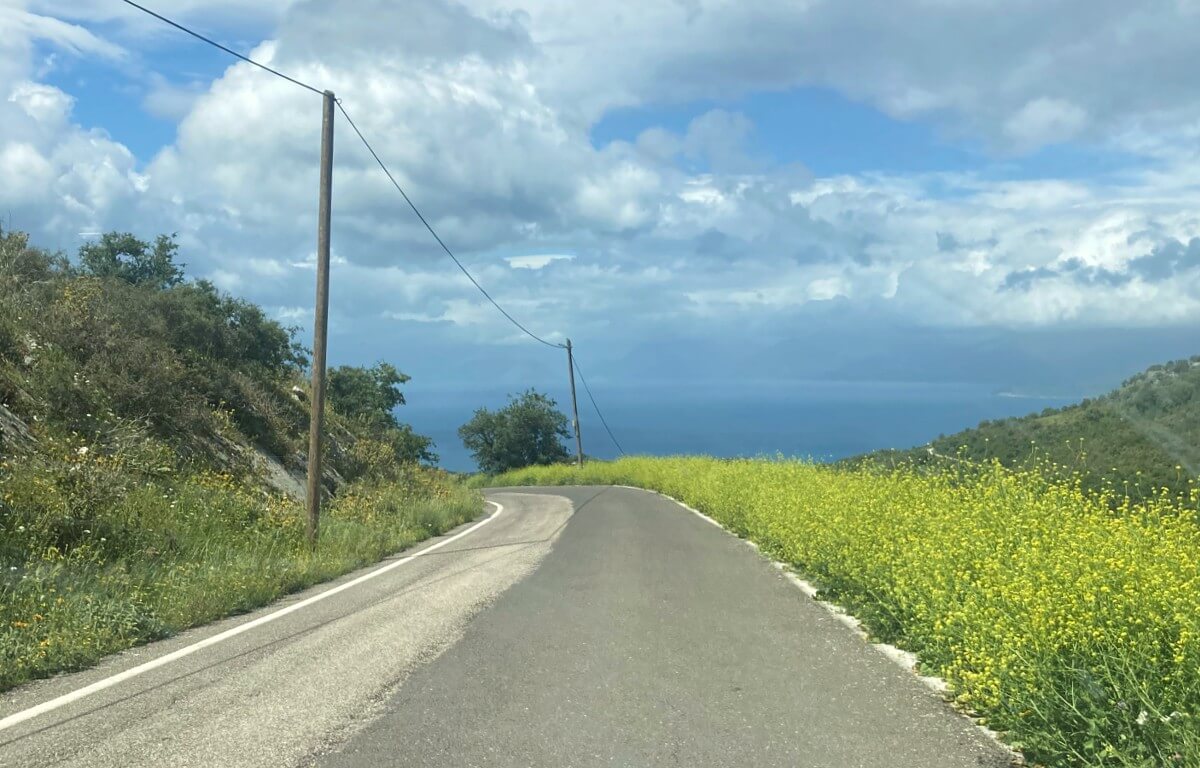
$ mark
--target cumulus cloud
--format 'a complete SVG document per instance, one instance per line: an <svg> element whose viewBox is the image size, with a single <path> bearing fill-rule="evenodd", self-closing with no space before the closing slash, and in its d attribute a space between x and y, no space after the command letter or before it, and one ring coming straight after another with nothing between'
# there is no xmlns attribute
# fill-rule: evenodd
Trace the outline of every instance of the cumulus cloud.
<svg viewBox="0 0 1200 768"><path fill-rule="evenodd" d="M145 182L130 151L100 131L83 129L72 121L74 98L60 88L37 81L36 45L49 46L65 55L111 61L123 59L126 51L78 25L29 11L22 2L7 0L0 4L0 173L5 181L0 187L0 200L7 222L47 238L50 243L62 243L63 234L95 229L103 222L127 222ZM120 208L125 213L113 215Z"/></svg>
<svg viewBox="0 0 1200 768"><path fill-rule="evenodd" d="M970 3L876 2L866 6L821 0L742 3L701 0L686 5L672 0L611 0L579 6L544 0L465 0L472 9L527 11L531 36L544 53L535 78L547 91L569 95L568 101L590 118L612 107L658 101L684 101L799 86L829 87L902 119L931 117L955 132L967 132L1019 150L1081 133L1108 138L1135 124L1158 124L1200 114L1190 74L1194 63L1193 36L1200 17L1194 4L1172 3L1148 13L1136 5L1078 0L1053 5L982 0Z"/></svg>
<svg viewBox="0 0 1200 768"><path fill-rule="evenodd" d="M753 131L753 123L744 114L717 109L707 112L693 119L681 143L683 151L689 156L702 160L709 169L716 173L741 173L761 168L762 164L754 161L749 155L746 145Z"/></svg>
<svg viewBox="0 0 1200 768"><path fill-rule="evenodd" d="M695 332L696 328L765 327L780 334L833 311L941 328L1183 323L1200 319L1193 240L1200 232L1196 192L1183 181L1165 186L1152 168L1120 180L995 180L967 173L814 177L805 168L772 166L754 154L754 125L737 110L707 110L683 129L650 128L633 140L594 147L588 131L605 109L806 85L823 85L905 119L928 119L1011 152L1113 131L1125 121L1111 105L1122 100L1147 122L1193 108L1172 76L1148 90L1146 64L1112 36L1128 13L1106 5L1071 27L1036 5L1003 6L1004 35L993 33L1000 4L881 4L870 14L835 3L612 2L569 6L560 3L420 0L405 4L300 1L266 4L256 20L271 27L252 55L307 81L333 89L443 237L502 302L544 335ZM0 108L0 172L29 181L20 194L1 199L46 232L136 228L141 232L178 231L189 268L278 310L278 316L308 322L298 306L311 292L320 115L316 96L237 62L195 89L154 79L146 108L179 121L175 140L153 158L136 158L105 134L73 124L71 95L37 80L31 48L9 41L4 66L23 61ZM339 122L335 163L333 304L340 331L370 338L396 326L466 344L518 338L447 262L344 123ZM1172 8L1153 18L1165 56L1186 55ZM69 19L133 25L101 3L84 3ZM1127 71L1116 73L1096 51L1114 46L1131 54ZM205 4L181 0L173 9L189 18ZM215 7L218 21L232 23L228 4ZM59 42L64 53L78 56L82 43ZM129 25L121 41L145 32ZM121 56L99 44L95 56Z"/></svg>
<svg viewBox="0 0 1200 768"><path fill-rule="evenodd" d="M15 224L61 241L62 233L94 228L106 221L121 221L111 213L122 206L130 213L146 181L137 171L135 159L127 149L101 132L84 130L70 122L72 99L60 90L48 85L22 81L15 84L0 107L0 172L10 183L4 184L0 196L8 215Z"/></svg>
<svg viewBox="0 0 1200 768"><path fill-rule="evenodd" d="M55 129L64 125L75 101L60 89L47 85L27 81L16 84L7 99L20 108L35 123L45 129Z"/></svg>

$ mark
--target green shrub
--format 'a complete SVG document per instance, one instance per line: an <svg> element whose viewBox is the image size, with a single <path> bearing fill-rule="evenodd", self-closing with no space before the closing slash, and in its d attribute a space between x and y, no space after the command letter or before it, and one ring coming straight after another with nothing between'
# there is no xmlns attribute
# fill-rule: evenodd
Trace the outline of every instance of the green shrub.
<svg viewBox="0 0 1200 768"><path fill-rule="evenodd" d="M479 497L440 473L415 466L418 460L433 461L429 442L373 403L371 416L328 413L330 463L349 465L363 484L343 486L327 509L320 546L313 553L304 542L301 504L263 489L247 444L263 448L288 461L307 441L308 407L292 394L308 361L291 330L270 319L258 306L223 294L207 282L184 283L172 237L144 242L129 234L112 233L81 249L77 268L63 257L32 248L21 233L0 232L0 399L33 430L35 447L0 445L0 690L34 677L91 663L107 653L256 605L367 563L479 514ZM382 395L399 398L400 373L383 364L372 369L337 368L354 380L371 377Z"/></svg>

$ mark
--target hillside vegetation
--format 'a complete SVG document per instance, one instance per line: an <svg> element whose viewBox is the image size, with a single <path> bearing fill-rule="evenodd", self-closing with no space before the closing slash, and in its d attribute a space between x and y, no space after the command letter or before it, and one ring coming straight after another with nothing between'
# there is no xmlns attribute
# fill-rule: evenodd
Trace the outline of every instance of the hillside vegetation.
<svg viewBox="0 0 1200 768"><path fill-rule="evenodd" d="M479 481L495 485L628 484L666 493L702 511L816 582L824 596L861 617L876 636L919 654L923 671L946 678L958 704L982 719L1037 764L1053 766L1200 766L1200 532L1195 491L1182 498L1166 492L1139 500L1110 489L1097 493L1083 489L1079 478L1036 467L1013 471L996 463L945 462L935 467L831 466L792 461L636 458L574 466L534 467Z"/></svg>
<svg viewBox="0 0 1200 768"><path fill-rule="evenodd" d="M870 460L914 462L918 464L938 463L948 456L975 461L996 459L1013 468L1034 460L1044 460L1081 473L1086 487L1097 490L1107 485L1136 494L1152 494L1163 486L1177 493L1187 493L1200 471L1200 357L1153 366L1129 379L1112 393L1060 409L1050 409L1024 417L982 422L978 427L933 440L929 445L905 451L885 451L869 455Z"/></svg>
<svg viewBox="0 0 1200 768"><path fill-rule="evenodd" d="M434 460L431 442L394 418L407 377L388 364L330 369L329 434L322 541L314 552L304 544L301 499L308 417L304 351L290 332L251 303L223 294L207 282L185 280L170 236L147 242L116 232L82 248L75 261L30 246L24 234L0 231L0 690L32 677L89 664L104 654L259 604L357 567L478 515L479 496L423 463Z"/></svg>

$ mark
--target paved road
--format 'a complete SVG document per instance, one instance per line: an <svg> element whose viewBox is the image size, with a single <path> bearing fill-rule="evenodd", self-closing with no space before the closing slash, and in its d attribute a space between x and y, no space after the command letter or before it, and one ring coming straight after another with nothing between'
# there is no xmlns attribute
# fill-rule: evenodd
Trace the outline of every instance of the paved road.
<svg viewBox="0 0 1200 768"><path fill-rule="evenodd" d="M893 665L789 583L773 566L733 537L661 497L624 488L512 489L488 494L506 509L490 523L435 551L331 598L0 733L0 766L314 765L347 768L371 766L889 766L1006 766L1011 758L901 669ZM113 658L97 669L28 686L0 701L0 723L4 717L271 612L276 606Z"/></svg>

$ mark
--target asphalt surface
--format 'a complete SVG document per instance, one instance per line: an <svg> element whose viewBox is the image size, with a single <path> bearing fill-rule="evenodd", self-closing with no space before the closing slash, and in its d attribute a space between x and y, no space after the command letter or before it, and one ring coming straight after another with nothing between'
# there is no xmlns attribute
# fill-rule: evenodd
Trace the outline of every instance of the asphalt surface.
<svg viewBox="0 0 1200 768"><path fill-rule="evenodd" d="M507 508L486 525L457 541L339 594L68 705L0 731L0 764L3 768L184 766L255 767L311 764L313 757L346 739L379 713L411 671L458 641L470 619L537 566L571 515L570 503L553 497L513 497L494 495ZM61 676L0 694L0 719L218 634L360 576L361 571L254 612L117 655L87 672Z"/></svg>
<svg viewBox="0 0 1200 768"><path fill-rule="evenodd" d="M417 670L388 704L386 713L318 764L332 768L408 765L435 766L859 766L958 767L1011 765L1012 756L951 710L910 673L900 669L800 591L761 555L709 522L657 495L623 488L522 489L525 493L565 494L575 505L572 520L541 566L472 622L462 639L434 662Z"/></svg>
<svg viewBox="0 0 1200 768"><path fill-rule="evenodd" d="M506 509L490 523L438 550L331 598L0 732L0 766L394 766L889 766L1008 766L1012 756L790 583L781 572L744 543L666 499L627 488L508 489L487 494ZM96 669L23 687L0 699L0 719L278 609L278 605L111 658ZM328 589L328 585L291 598L291 603Z"/></svg>

